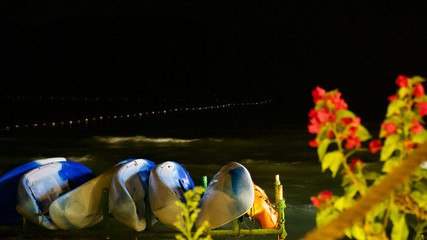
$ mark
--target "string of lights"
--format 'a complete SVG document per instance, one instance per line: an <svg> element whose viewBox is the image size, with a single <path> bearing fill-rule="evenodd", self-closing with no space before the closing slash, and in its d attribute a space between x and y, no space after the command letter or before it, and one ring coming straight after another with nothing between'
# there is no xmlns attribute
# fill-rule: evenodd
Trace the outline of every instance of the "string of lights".
<svg viewBox="0 0 427 240"><path fill-rule="evenodd" d="M122 119L141 118L145 116L166 114L175 112L194 111L202 111L227 108L241 106L249 106L264 105L268 104L272 102L271 100L262 100L264 101L251 102L235 103L231 103L215 105L194 107L188 107L172 108L160 110L155 110L135 113L129 114L109 115L103 116L95 116L88 118L79 119L63 121L58 121L35 123L37 122L32 123L9 125L4 127L0 129L0 130L7 131L14 129L25 128L50 127L54 127L59 126L63 127L66 126L70 126L82 124L89 124L89 122L100 121L107 119Z"/></svg>

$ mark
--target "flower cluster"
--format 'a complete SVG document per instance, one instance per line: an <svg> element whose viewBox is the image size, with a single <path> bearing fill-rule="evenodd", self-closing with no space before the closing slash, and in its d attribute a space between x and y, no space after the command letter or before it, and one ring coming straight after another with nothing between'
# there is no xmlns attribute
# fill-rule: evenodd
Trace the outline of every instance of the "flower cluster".
<svg viewBox="0 0 427 240"><path fill-rule="evenodd" d="M424 87L421 83L424 79L417 77L409 78L403 75L399 75L395 82L399 88L396 93L388 97L390 103L387 111L386 118L381 125L380 132L380 138L384 138L386 139L394 135L398 135L398 141L394 143L399 150L408 152L421 143L420 139L424 139L424 137L415 136L421 133L421 135L426 134L422 122L423 122L422 117L427 115L427 100ZM404 146L400 150L399 146ZM388 155L381 160L385 160Z"/></svg>
<svg viewBox="0 0 427 240"><path fill-rule="evenodd" d="M310 123L308 126L308 131L313 134L319 133L324 125L328 123L333 123L336 119L336 111L342 109L347 109L347 105L343 99L341 99L341 93L336 91L331 92L327 92L321 87L317 86L312 92L313 100L316 105L316 107L310 111L309 115L310 119Z"/></svg>
<svg viewBox="0 0 427 240"><path fill-rule="evenodd" d="M379 152L380 160L384 162L381 172L386 173L392 171L403 161L407 158L412 150L427 140L427 132L423 125L423 117L427 115L427 97L422 83L424 79L420 77L409 78L400 74L395 82L399 88L395 94L388 97L389 103L387 110L386 117L380 126L379 138L369 141L369 149L361 147L362 143L371 138L368 131L361 124L361 119L347 109L347 104L341 97L341 93L336 90L328 92L317 86L312 92L313 99L315 106L308 114L309 118L308 131L312 134L316 134L316 138L309 141L309 145L316 148L323 171L330 169L334 178L338 172L342 175L343 196L333 196L331 192L324 191L316 196L312 196L310 200L317 209L316 222L319 226L329 221L350 206L356 198L366 196L371 186L376 184L382 177L382 173L376 173L364 168L365 163L359 158L354 158L353 155L360 151L369 151L374 154ZM410 179L406 180L404 188L396 189L392 198L380 205L373 211L369 212L362 223L354 226L345 233L348 238L365 239L369 236L379 239L388 239L387 224L391 224L392 236L398 239L408 239L410 225L406 223L407 216L412 215L419 219L425 220L427 213L424 206L427 206L427 186L424 182L427 178L426 170L420 170L414 172ZM425 223L421 221L421 225L413 227L413 231L417 232L417 236L424 231Z"/></svg>
<svg viewBox="0 0 427 240"><path fill-rule="evenodd" d="M332 198L333 195L332 194L330 191L323 191L317 196L312 196L310 199L312 202L314 206L319 207L323 204L325 203L329 203Z"/></svg>
<svg viewBox="0 0 427 240"><path fill-rule="evenodd" d="M347 110L348 106L346 102L341 97L342 93L336 90L327 92L321 87L317 86L312 92L313 100L315 104L315 108L311 109L308 115L310 119L309 120L308 131L312 134L317 134L316 138L308 142L311 147L318 147L322 140L326 138L330 139L337 138L339 142L345 140L345 149L351 149L355 147L361 147L361 140L359 133L361 119L353 114L353 113Z"/></svg>

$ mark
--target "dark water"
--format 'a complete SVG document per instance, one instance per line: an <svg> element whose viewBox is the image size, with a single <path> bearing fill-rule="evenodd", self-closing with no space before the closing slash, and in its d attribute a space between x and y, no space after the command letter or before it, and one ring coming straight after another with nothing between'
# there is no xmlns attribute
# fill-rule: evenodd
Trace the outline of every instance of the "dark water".
<svg viewBox="0 0 427 240"><path fill-rule="evenodd" d="M297 239L315 227L315 210L310 201L310 197L326 189L339 193L339 181L321 173L315 150L307 145L307 141L313 137L306 132L306 123L286 123L286 118L277 113L282 111L273 105L250 106L211 110L178 112L154 115L141 118L117 119L106 119L68 126L42 127L32 127L15 129L0 132L0 171L5 171L31 160L50 157L65 157L71 161L80 162L99 174L119 161L129 158L145 158L158 163L166 161L175 161L181 164L188 170L196 185L201 185L201 177L206 174L210 180L222 166L232 161L241 162L250 172L254 183L263 188L272 201L274 201L274 175L280 174L287 206L285 213L288 239ZM24 224L20 223L12 226L0 226L0 235L7 239L136 239L144 239L111 217L107 217L103 222L89 229L74 231L48 231L30 223ZM246 239L278 239L274 236L252 237ZM163 229L161 223L156 223L153 228ZM247 222L248 226L258 227L257 223Z"/></svg>

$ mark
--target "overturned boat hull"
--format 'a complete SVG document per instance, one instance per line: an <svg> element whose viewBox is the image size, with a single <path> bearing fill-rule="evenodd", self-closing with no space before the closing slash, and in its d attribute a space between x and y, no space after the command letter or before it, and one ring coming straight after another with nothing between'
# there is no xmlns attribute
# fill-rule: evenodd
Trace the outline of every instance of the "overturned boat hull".
<svg viewBox="0 0 427 240"><path fill-rule="evenodd" d="M57 229L56 225L51 220L49 213L49 206L61 195L81 185L94 177L93 172L85 166L79 163L66 161L60 161L47 164L34 169L24 174L21 179L18 188L16 207L17 212L33 223L37 224L49 229Z"/></svg>
<svg viewBox="0 0 427 240"><path fill-rule="evenodd" d="M50 216L55 225L62 229L68 230L73 229L81 229L93 226L94 225L103 220L104 215L102 203L102 196L104 192L110 189L111 183L113 176L123 163L133 160L134 159L130 159L120 162L108 170L77 188L61 196L52 203L49 208Z"/></svg>
<svg viewBox="0 0 427 240"><path fill-rule="evenodd" d="M150 210L148 213L146 203L148 203L148 182L151 169L155 167L155 163L144 159L137 159L122 165L113 176L109 196L109 211L116 219L138 232L145 230L147 223L146 215L152 214ZM151 223L155 220L155 216L149 216Z"/></svg>
<svg viewBox="0 0 427 240"><path fill-rule="evenodd" d="M181 208L176 205L177 201L185 202L184 193L189 190L195 188L194 183L189 174L182 166L177 163L170 161L158 165L152 169L149 180L149 200L152 211L159 221L171 228L176 229L174 224L178 221L177 216L181 216ZM184 223L178 223L182 225Z"/></svg>
<svg viewBox="0 0 427 240"><path fill-rule="evenodd" d="M22 175L31 170L49 163L62 161L66 161L66 159L61 157L57 157L55 158L49 158L32 161L21 165L3 174L0 178L0 212L1 210L0 219L0 225L5 225L14 223L18 222L22 220L22 216L16 210L16 199L19 182Z"/></svg>
<svg viewBox="0 0 427 240"><path fill-rule="evenodd" d="M210 182L199 204L201 210L196 221L196 226L199 227L206 221L210 224L207 229L214 229L226 224L231 221L244 215L250 210L254 202L254 186L249 171L242 165L236 162L232 162L222 167Z"/></svg>

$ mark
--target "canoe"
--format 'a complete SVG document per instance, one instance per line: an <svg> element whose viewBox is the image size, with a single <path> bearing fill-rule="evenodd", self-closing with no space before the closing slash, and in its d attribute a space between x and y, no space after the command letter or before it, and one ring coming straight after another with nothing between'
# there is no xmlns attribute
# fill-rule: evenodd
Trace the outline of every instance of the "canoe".
<svg viewBox="0 0 427 240"><path fill-rule="evenodd" d="M149 193L149 203L154 214L158 219L161 222L170 228L177 229L174 225L177 220L177 216L181 216L181 209L176 204L177 201L185 202L184 193L189 190L195 188L194 183L189 174L182 166L175 162L169 161L156 165L151 171L149 182L148 195Z"/></svg>
<svg viewBox="0 0 427 240"><path fill-rule="evenodd" d="M104 219L104 214L102 200L103 193L109 190L113 176L123 163L125 163L135 159L128 159L118 163L100 175L94 178L77 188L61 196L52 203L49 208L50 216L55 225L62 229L68 230L73 229L81 229L93 226Z"/></svg>
<svg viewBox="0 0 427 240"><path fill-rule="evenodd" d="M116 219L138 232L145 230L147 222L146 214L150 214L149 218L151 224L155 223L155 217L151 216L152 212L147 213L146 201L148 204L148 182L151 169L157 165L149 160L141 159L136 159L122 165L113 176L109 196L109 211Z"/></svg>
<svg viewBox="0 0 427 240"><path fill-rule="evenodd" d="M23 174L33 169L49 163L62 161L66 161L66 159L61 157L55 158L49 158L32 161L21 165L3 174L0 178L0 213L0 225L4 225L11 224L18 222L22 220L22 216L16 211L16 200L17 192L19 181Z"/></svg>
<svg viewBox="0 0 427 240"><path fill-rule="evenodd" d="M93 172L88 168L80 163L65 161L60 161L47 164L29 171L22 176L18 186L16 209L23 217L36 224L43 226L48 229L58 229L53 223L49 215L49 207L53 201L63 194L81 185L94 177Z"/></svg>
<svg viewBox="0 0 427 240"><path fill-rule="evenodd" d="M258 186L254 184L255 195L255 199L254 203L252 207L248 212L248 216L260 223L262 229L273 229L277 227L279 218L278 212L277 212L270 202L267 195L263 189Z"/></svg>
<svg viewBox="0 0 427 240"><path fill-rule="evenodd" d="M210 226L206 229L213 229L224 225L231 221L240 217L247 213L251 208L254 202L254 186L249 171L242 165L236 162L231 162L220 169L220 171L213 177L199 203L200 212L196 221L196 226L199 227L207 220Z"/></svg>

